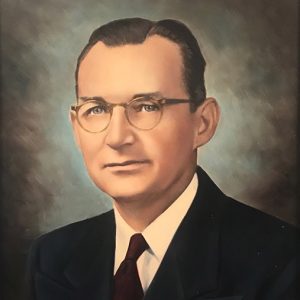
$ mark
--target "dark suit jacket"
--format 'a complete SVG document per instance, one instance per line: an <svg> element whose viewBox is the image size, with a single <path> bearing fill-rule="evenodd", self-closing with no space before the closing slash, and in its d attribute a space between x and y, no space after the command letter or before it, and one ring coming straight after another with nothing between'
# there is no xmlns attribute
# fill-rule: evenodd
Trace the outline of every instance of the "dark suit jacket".
<svg viewBox="0 0 300 300"><path fill-rule="evenodd" d="M199 187L193 203L178 229L152 282L145 296L145 300L221 299L226 300L250 299L281 300L300 299L295 296L296 278L296 257L300 249L297 229L275 218L232 199L223 194L203 170L198 168ZM73 300L77 299L98 300L110 299L112 287L115 244L115 224L113 210L101 215L60 228L39 238L33 246L30 257L30 277L31 283L30 298L37 300Z"/></svg>

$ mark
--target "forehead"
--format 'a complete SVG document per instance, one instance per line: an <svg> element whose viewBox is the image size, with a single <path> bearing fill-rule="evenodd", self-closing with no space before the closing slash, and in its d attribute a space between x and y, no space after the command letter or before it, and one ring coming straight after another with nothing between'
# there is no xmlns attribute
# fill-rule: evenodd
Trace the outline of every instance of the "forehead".
<svg viewBox="0 0 300 300"><path fill-rule="evenodd" d="M172 91L173 94L183 93L183 88L182 73L183 67L181 54L179 46L175 43L165 38L156 35L146 39L144 43L140 44L110 47L101 42L96 43L90 50L81 63L78 74L78 88L79 96L92 96L99 95L108 97L127 96L137 93L154 92L158 91L163 93Z"/></svg>

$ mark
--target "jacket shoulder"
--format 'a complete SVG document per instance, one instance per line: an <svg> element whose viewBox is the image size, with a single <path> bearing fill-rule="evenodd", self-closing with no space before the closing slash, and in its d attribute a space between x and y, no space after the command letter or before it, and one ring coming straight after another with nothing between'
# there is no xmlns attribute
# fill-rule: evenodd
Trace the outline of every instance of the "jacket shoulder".
<svg viewBox="0 0 300 300"><path fill-rule="evenodd" d="M54 230L48 233L42 235L35 240L31 248L29 258L30 264L41 271L45 271L49 272L49 268L57 270L62 269L66 263L72 256L73 251L87 236L94 235L101 239L101 232L105 230L109 226L114 226L113 210L100 215L73 223Z"/></svg>
<svg viewBox="0 0 300 300"><path fill-rule="evenodd" d="M111 221L113 216L113 210L108 211L108 212L86 219L75 222L56 229L50 232L46 233L42 235L36 239L35 243L42 245L49 246L53 243L57 244L64 244L68 245L71 241L71 243L81 239L83 235L90 231L90 229L96 226L97 227L104 225L106 223Z"/></svg>
<svg viewBox="0 0 300 300"><path fill-rule="evenodd" d="M223 259L234 269L243 266L249 270L253 269L253 273L257 274L257 270L272 270L276 271L283 268L292 260L297 256L300 250L300 232L298 228L288 223L257 209L244 204L229 197L225 196L223 205L221 227L222 235L222 243L225 250Z"/></svg>
<svg viewBox="0 0 300 300"><path fill-rule="evenodd" d="M238 225L242 225L242 228L247 229L252 232L256 230L256 233L258 236L263 235L269 235L273 233L285 236L288 238L290 234L295 236L300 233L299 228L280 219L274 216L260 210L254 207L247 205L228 196L224 196L223 213L223 220L226 224L232 228L237 228Z"/></svg>

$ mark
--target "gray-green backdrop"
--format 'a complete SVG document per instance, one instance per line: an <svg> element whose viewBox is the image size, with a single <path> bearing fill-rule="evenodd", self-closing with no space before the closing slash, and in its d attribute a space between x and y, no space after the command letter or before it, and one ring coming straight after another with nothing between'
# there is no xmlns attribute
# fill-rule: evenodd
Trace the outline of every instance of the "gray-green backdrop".
<svg viewBox="0 0 300 300"><path fill-rule="evenodd" d="M111 207L110 200L98 190L89 180L79 153L74 143L68 117L69 106L74 102L74 72L76 59L93 29L104 23L117 18L137 16L154 19L173 18L184 21L196 35L207 61L206 80L208 95L216 97L222 109L222 118L216 135L212 141L199 152L199 162L225 192L241 201L248 203L295 224L296 197L294 191L296 179L297 71L297 33L298 17L297 0L185 0L154 0L150 1L134 0L68 0L1 0L1 72L2 92L1 113L2 245L2 261L1 270L5 278L4 299L22 299L20 288L24 273L24 262L32 239L42 233L71 222L101 213Z"/></svg>

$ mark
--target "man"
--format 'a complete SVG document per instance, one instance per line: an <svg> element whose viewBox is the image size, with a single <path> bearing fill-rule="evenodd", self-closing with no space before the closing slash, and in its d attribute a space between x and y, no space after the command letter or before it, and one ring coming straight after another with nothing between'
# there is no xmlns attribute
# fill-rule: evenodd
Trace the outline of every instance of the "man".
<svg viewBox="0 0 300 300"><path fill-rule="evenodd" d="M296 229L281 221L225 196L197 164L197 149L208 142L214 134L219 120L219 108L215 99L206 97L204 82L205 61L195 38L184 24L173 20L154 22L144 19L134 18L114 21L96 29L79 57L76 72L76 86L77 104L71 107L70 116L76 141L84 159L89 175L98 188L112 197L114 209L102 215L61 228L38 239L31 252L31 298L36 299L122 299L126 300L227 299L296 299L294 266L299 244L296 240Z"/></svg>

